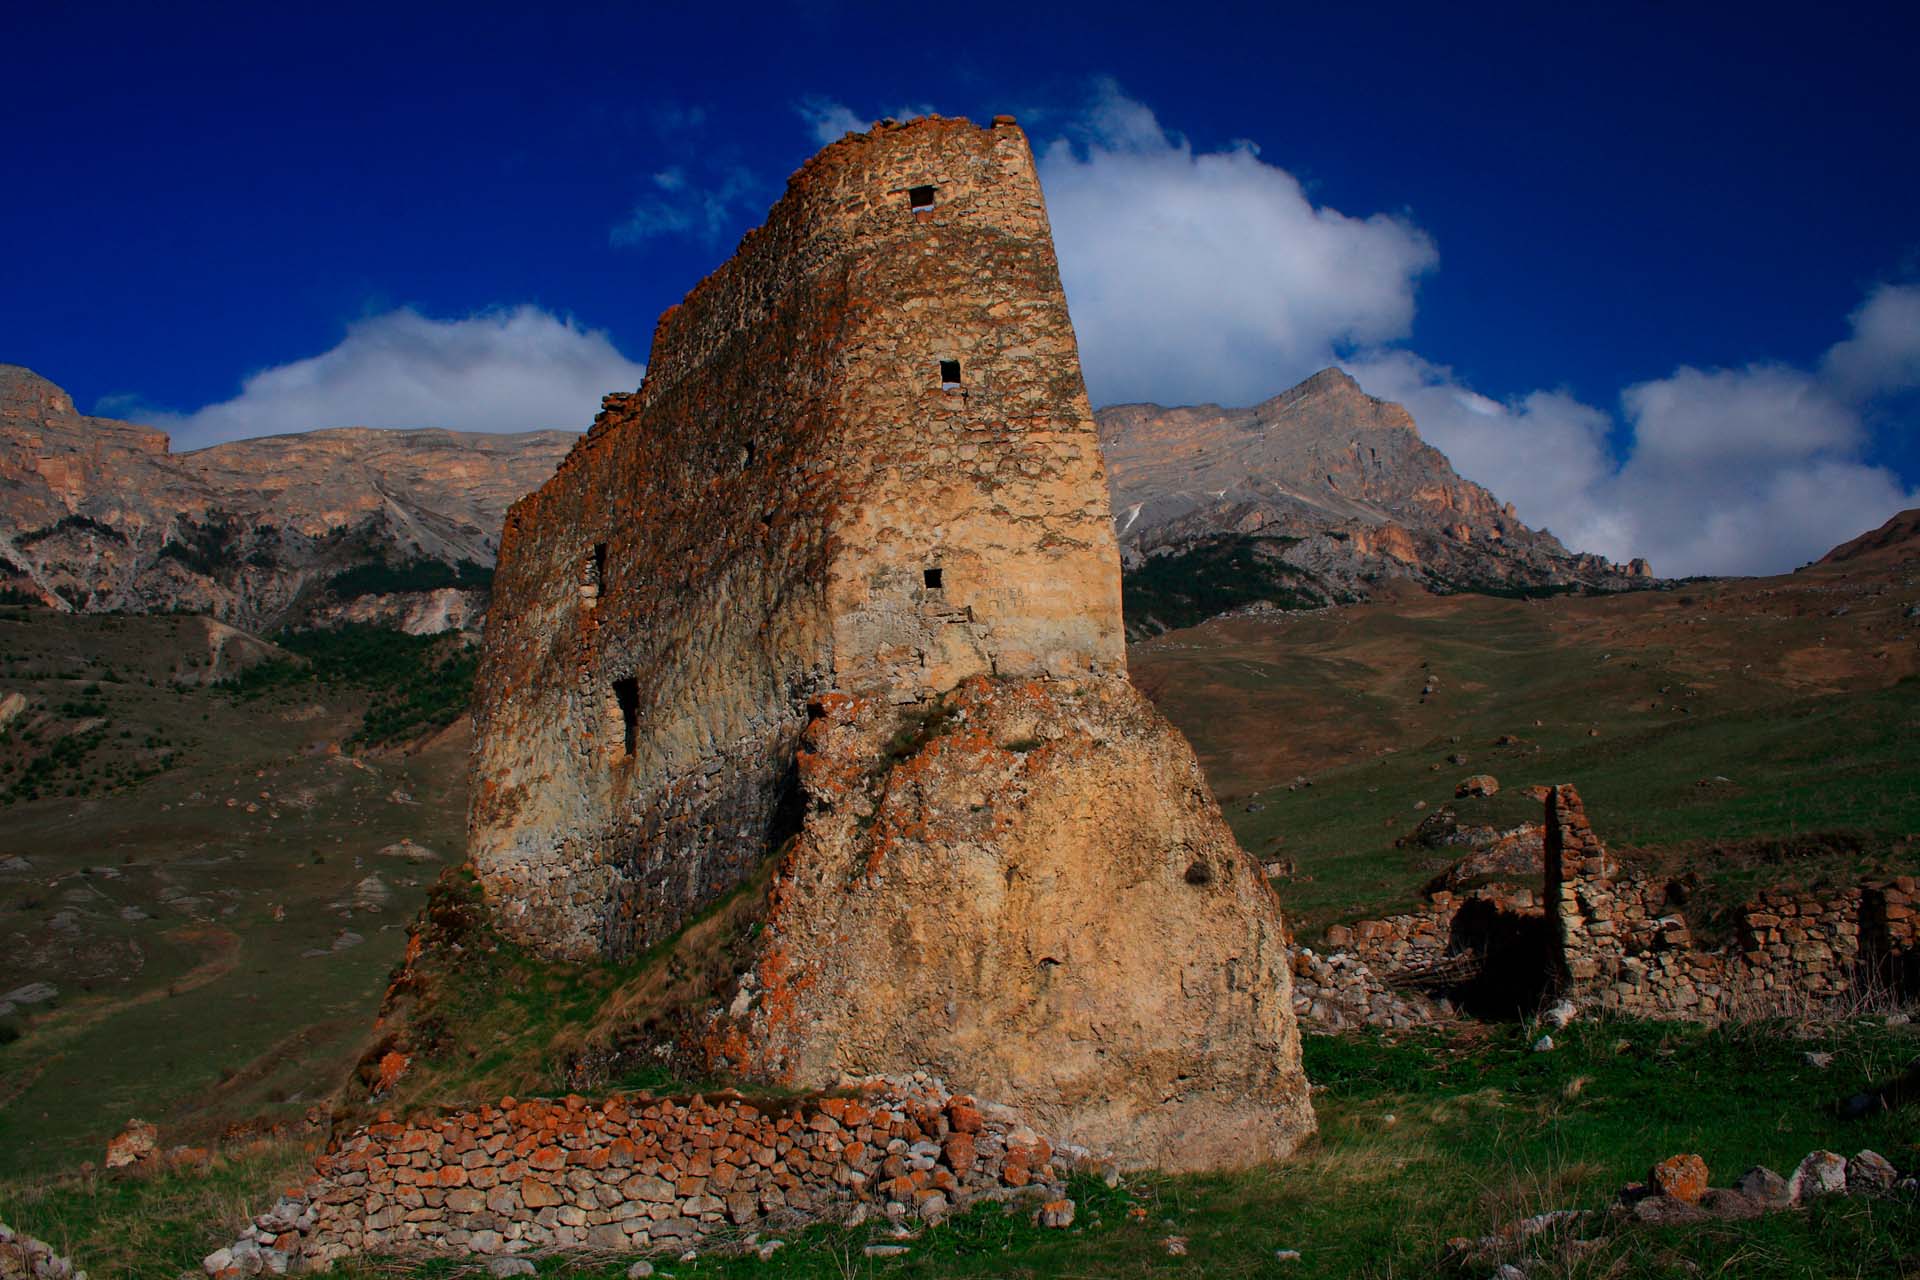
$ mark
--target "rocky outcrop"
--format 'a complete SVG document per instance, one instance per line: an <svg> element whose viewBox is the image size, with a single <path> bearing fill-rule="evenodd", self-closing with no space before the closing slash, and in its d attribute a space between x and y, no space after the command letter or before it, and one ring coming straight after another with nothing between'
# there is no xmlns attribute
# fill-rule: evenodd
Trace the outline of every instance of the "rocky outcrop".
<svg viewBox="0 0 1920 1280"><path fill-rule="evenodd" d="M1622 566L1566 550L1550 533L1532 531L1487 490L1458 476L1442 453L1422 441L1403 407L1368 396L1341 370L1329 369L1248 410L1132 404L1104 408L1097 414L1115 519L1129 571L1129 627L1137 631L1184 623L1241 597L1307 604L1364 599L1383 581L1403 581L1440 590L1621 589L1651 579L1645 561ZM1182 587L1159 582L1169 560L1191 581Z"/></svg>
<svg viewBox="0 0 1920 1280"><path fill-rule="evenodd" d="M775 877L757 960L706 1041L716 1066L798 1084L914 1063L1020 1109L1059 1138L1111 1151L1125 1162L1171 1168L1231 1167L1283 1155L1311 1126L1289 998L1286 938L1271 891L1258 867L1234 842L1185 742L1126 681L1004 684L976 678L933 706L923 734L886 764L895 721L876 701L828 695L799 755L811 816Z"/></svg>
<svg viewBox="0 0 1920 1280"><path fill-rule="evenodd" d="M0 1221L0 1280L87 1280L88 1273L75 1267L70 1259L57 1253L51 1244L14 1230Z"/></svg>
<svg viewBox="0 0 1920 1280"><path fill-rule="evenodd" d="M461 625L484 609L488 576L507 504L547 476L575 436L561 432L491 435L434 430L399 431L344 428L234 442L182 454L171 453L163 431L79 414L63 390L25 369L0 365L0 588L72 611L194 611L254 629L310 620L366 620L423 631ZM460 596L459 603L425 600L437 591Z"/></svg>
<svg viewBox="0 0 1920 1280"><path fill-rule="evenodd" d="M509 514L478 689L469 857L497 927L524 944L565 959L625 958L665 940L778 858L764 916L695 1036L708 1067L805 1091L853 1075L929 1072L1018 1109L1062 1140L1115 1151L1128 1161L1194 1169L1283 1156L1312 1125L1291 1012L1279 904L1223 822L1189 747L1125 680L1117 553L1095 434L1029 147L1015 123L928 119L847 137L812 159L734 257L661 320L645 386L614 398L554 479Z"/></svg>

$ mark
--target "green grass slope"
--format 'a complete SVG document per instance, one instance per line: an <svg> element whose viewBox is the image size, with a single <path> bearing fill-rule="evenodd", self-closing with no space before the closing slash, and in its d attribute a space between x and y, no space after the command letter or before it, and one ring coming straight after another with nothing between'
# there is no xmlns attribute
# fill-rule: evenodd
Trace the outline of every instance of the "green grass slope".
<svg viewBox="0 0 1920 1280"><path fill-rule="evenodd" d="M364 742L369 709L415 733L457 712L439 706L420 716L411 693L450 660L408 636L353 635L358 663L297 655L198 617L76 617L13 608L0 611L0 700L19 695L0 741L0 993L51 984L53 998L17 1001L0 1028L0 1172L52 1169L99 1157L103 1143L135 1115L162 1125L169 1142L202 1141L237 1120L293 1118L329 1095L350 1067L428 884L464 847L464 730L429 737L413 751ZM382 674L372 653L401 656Z"/></svg>
<svg viewBox="0 0 1920 1280"><path fill-rule="evenodd" d="M1303 930L1406 907L1447 856L1396 844L1467 775L1492 772L1510 792L1530 783L1576 783L1602 836L1669 871L1692 870L1728 897L1773 882L1816 883L1878 871L1913 870L1920 814L1920 692L1914 622L1905 615L1919 591L1882 582L1816 578L1690 585L1685 591L1524 602L1473 596L1413 598L1290 617L1219 620L1135 646L1133 675L1192 740L1241 843L1260 856L1294 859L1298 870L1281 894Z"/></svg>

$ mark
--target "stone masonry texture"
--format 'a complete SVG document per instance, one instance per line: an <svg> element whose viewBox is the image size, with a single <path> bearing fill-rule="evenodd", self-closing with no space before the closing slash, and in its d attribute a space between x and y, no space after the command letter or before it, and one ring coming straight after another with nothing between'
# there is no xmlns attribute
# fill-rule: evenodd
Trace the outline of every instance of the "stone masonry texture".
<svg viewBox="0 0 1920 1280"><path fill-rule="evenodd" d="M1124 672L1118 564L1099 449L1028 144L1004 116L987 129L938 117L850 136L812 158L733 258L660 319L643 388L615 396L551 481L512 509L504 532L477 705L470 854L504 929L554 955L623 957L650 946L741 880L790 827L797 795L792 763L811 697L831 689L902 705L947 690L969 675L1074 677Z"/></svg>
<svg viewBox="0 0 1920 1280"><path fill-rule="evenodd" d="M1189 745L1126 679L1119 566L1099 450L1028 142L1009 117L985 127L935 117L848 136L815 156L733 258L661 319L644 387L615 397L550 483L512 509L504 533L478 693L469 854L492 917L511 938L562 959L623 959L671 939L702 908L765 873L764 914L678 1047L719 1077L816 1092L843 1078L930 1074L1014 1108L1047 1133L1134 1165L1212 1169L1282 1158L1312 1129L1278 898L1227 828Z"/></svg>
<svg viewBox="0 0 1920 1280"><path fill-rule="evenodd" d="M757 1231L878 1211L895 1220L934 1221L975 1198L1054 1194L1071 1168L1098 1170L1103 1163L1085 1151L1059 1150L1005 1107L950 1093L935 1080L854 1081L829 1096L756 1101L730 1094L679 1099L634 1095L500 1101L497 1105L404 1117L388 1114L334 1136L310 1180L257 1219L238 1243L207 1258L206 1270L218 1280L270 1271L325 1267L348 1255L482 1255L675 1251Z"/></svg>
<svg viewBox="0 0 1920 1280"><path fill-rule="evenodd" d="M1773 1015L1857 1007L1887 996L1909 996L1920 984L1920 885L1911 876L1815 890L1788 885L1765 888L1737 908L1729 945L1702 945L1687 922L1684 891L1664 877L1649 877L1611 853L1594 830L1576 788L1564 784L1544 791L1544 883L1540 895L1517 884L1487 884L1461 894L1435 889L1422 910L1328 928L1323 953L1302 945L1291 952L1294 1012L1310 1028L1333 1030L1355 1025L1405 1027L1456 1015L1470 983L1505 976L1508 989L1538 993L1539 1001L1566 999L1576 1006L1651 1018L1711 1022L1742 1015ZM1519 946L1535 923L1546 925L1545 946ZM1492 927L1461 928L1463 914L1471 910ZM1538 981L1502 970L1546 966Z"/></svg>

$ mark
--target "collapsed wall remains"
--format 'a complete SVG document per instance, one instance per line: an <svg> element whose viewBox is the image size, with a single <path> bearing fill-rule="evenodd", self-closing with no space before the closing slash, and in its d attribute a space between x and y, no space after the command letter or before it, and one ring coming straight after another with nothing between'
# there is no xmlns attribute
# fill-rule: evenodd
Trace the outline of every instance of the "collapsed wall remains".
<svg viewBox="0 0 1920 1280"><path fill-rule="evenodd" d="M1703 944L1687 921L1685 888L1664 877L1648 877L1612 854L1594 830L1574 786L1543 787L1545 830L1541 893L1511 883L1484 885L1461 894L1436 889L1421 910L1329 928L1323 952L1303 945L1292 953L1295 1013L1306 1025L1331 1030L1360 1025L1405 1027L1466 1013L1505 1015L1537 1011L1549 998L1637 1017L1713 1022L1732 1016L1781 1014L1842 1008L1920 990L1920 883L1908 876L1820 890L1781 885L1762 890L1733 913L1733 938L1725 945Z"/></svg>

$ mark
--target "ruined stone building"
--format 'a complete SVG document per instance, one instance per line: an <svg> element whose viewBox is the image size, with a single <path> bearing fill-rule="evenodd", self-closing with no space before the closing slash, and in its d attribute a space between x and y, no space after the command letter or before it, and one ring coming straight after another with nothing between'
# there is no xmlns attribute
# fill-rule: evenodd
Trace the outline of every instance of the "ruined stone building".
<svg viewBox="0 0 1920 1280"><path fill-rule="evenodd" d="M1284 1154L1312 1125L1290 1004L1285 932L1271 888L1228 831L1188 745L1126 680L1118 560L1100 454L1033 161L1023 132L1006 116L986 128L936 117L847 136L809 161L736 255L660 319L644 386L616 396L548 484L512 509L504 530L477 698L469 856L495 918L511 936L558 957L621 959L673 938L698 912L763 873L770 878L747 962L715 997L698 1048L712 1069L823 1088L841 1074L928 1068L958 1087L1019 1107L1059 1138L1174 1167L1240 1164Z"/></svg>
<svg viewBox="0 0 1920 1280"><path fill-rule="evenodd" d="M935 120L848 139L815 157L737 254L659 321L644 387L615 397L551 482L514 508L506 524L480 708L472 855L512 931L558 954L623 956L651 944L742 878L777 835L808 698L829 689L911 703L974 674L1063 676L1124 669L1118 567L1099 452L1030 152L1018 127Z"/></svg>

